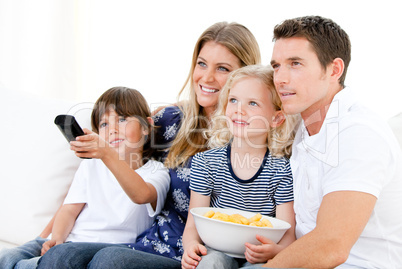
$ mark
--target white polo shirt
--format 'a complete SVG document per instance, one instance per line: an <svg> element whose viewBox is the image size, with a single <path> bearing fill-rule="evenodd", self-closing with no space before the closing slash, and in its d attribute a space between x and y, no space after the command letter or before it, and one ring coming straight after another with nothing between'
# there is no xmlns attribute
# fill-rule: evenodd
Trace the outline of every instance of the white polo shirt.
<svg viewBox="0 0 402 269"><path fill-rule="evenodd" d="M378 199L367 225L351 251L348 260L337 268L402 268L402 162L401 151L396 139L387 123L367 109L357 103L351 89L345 88L336 95L329 109L325 120L319 133L310 137L302 121L295 138L291 160L291 166L294 178L294 207L296 215L296 234L297 239L315 229L317 215L322 199L326 194L336 191L358 191L372 194Z"/></svg>

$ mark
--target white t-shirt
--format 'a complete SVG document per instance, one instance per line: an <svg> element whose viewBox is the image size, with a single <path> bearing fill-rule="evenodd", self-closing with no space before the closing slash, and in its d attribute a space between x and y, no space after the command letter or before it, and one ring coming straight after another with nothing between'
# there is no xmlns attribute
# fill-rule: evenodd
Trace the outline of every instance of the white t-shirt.
<svg viewBox="0 0 402 269"><path fill-rule="evenodd" d="M81 242L126 243L135 242L137 236L151 226L155 215L159 214L164 205L165 200L170 183L170 177L167 170L162 163L151 160L135 171L147 182L151 183L156 189L158 194L156 211L154 211L150 204L139 205L135 203L127 196L114 176L101 160L97 159L83 160L75 175L73 182L65 199L64 204L87 203L79 215L71 232L66 241Z"/></svg>
<svg viewBox="0 0 402 269"><path fill-rule="evenodd" d="M402 268L402 162L401 151L396 139L388 125L381 119L365 108L358 104L350 88L345 88L336 95L329 109L325 120L319 133L309 137L303 121L299 128L293 146L293 151L291 159L291 166L294 178L294 207L296 215L296 235L298 239L315 228L317 215L323 197L330 192L350 190L368 193L377 197L376 205L366 226L360 237L353 247L347 260L340 268Z"/></svg>

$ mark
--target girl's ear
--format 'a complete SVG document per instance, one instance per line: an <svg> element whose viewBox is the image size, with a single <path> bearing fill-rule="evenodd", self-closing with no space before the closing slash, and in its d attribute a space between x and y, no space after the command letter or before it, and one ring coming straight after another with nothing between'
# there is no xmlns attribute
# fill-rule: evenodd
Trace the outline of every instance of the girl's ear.
<svg viewBox="0 0 402 269"><path fill-rule="evenodd" d="M276 111L275 114L272 119L271 127L274 128L278 127L279 126L284 122L285 118L285 117L284 113L280 110L278 111Z"/></svg>

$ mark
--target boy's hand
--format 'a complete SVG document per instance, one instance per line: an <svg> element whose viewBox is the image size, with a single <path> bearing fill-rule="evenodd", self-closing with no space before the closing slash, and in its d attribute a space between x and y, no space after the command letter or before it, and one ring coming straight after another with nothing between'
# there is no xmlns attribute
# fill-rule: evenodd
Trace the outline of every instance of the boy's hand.
<svg viewBox="0 0 402 269"><path fill-rule="evenodd" d="M254 264L255 263L264 263L271 259L280 251L280 247L271 240L262 236L258 235L256 237L258 241L259 241L263 244L259 245L255 245L248 243L245 244L246 248L245 255L247 261Z"/></svg>
<svg viewBox="0 0 402 269"><path fill-rule="evenodd" d="M74 151L77 157L84 158L95 158L100 159L110 150L109 143L103 139L97 134L87 129L83 129L85 134L85 135L76 137L76 141L70 141L70 149Z"/></svg>
<svg viewBox="0 0 402 269"><path fill-rule="evenodd" d="M43 243L41 251L41 255L43 256L49 249L56 245L64 243L61 241L57 241L53 239L52 239L50 240L49 240Z"/></svg>
<svg viewBox="0 0 402 269"><path fill-rule="evenodd" d="M200 260L202 255L206 255L207 254L207 250L205 246L201 244L198 243L193 245L186 249L183 255L181 263L182 263L182 268L185 269L192 269L196 268Z"/></svg>

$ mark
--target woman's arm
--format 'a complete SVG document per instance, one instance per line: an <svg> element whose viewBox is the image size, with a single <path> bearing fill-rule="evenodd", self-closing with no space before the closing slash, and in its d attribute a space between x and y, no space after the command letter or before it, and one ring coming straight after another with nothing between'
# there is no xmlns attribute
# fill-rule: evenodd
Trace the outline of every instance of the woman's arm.
<svg viewBox="0 0 402 269"><path fill-rule="evenodd" d="M44 243L42 249L42 256L52 247L56 245L64 243L66 239L70 233L73 227L78 216L84 207L85 203L81 203L77 204L66 204L61 207L56 215L53 226L52 233L52 239Z"/></svg>
<svg viewBox="0 0 402 269"><path fill-rule="evenodd" d="M202 241L198 234L192 214L190 212L191 209L197 207L208 207L210 204L210 197L203 195L196 193L198 192L191 191L189 209L188 216L185 228L183 234L183 244L184 252L182 260L182 268L195 268L198 264L201 259L200 255L206 255L207 253L205 246L203 246Z"/></svg>

